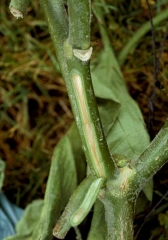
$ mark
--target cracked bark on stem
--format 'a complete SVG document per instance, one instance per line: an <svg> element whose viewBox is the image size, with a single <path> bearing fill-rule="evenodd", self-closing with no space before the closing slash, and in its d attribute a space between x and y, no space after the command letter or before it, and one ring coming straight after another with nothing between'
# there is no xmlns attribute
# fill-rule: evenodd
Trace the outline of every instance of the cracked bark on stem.
<svg viewBox="0 0 168 240"><path fill-rule="evenodd" d="M72 108L82 142L83 147L88 163L94 175L101 177L110 178L115 170L114 164L112 161L105 137L102 127L93 90L90 72L90 64L89 59L92 50L90 47L90 36L91 8L89 0L79 0L75 2L71 0L68 1L68 15L61 0L56 2L53 0L41 0L42 6L48 25L57 55L57 56L66 85Z"/></svg>

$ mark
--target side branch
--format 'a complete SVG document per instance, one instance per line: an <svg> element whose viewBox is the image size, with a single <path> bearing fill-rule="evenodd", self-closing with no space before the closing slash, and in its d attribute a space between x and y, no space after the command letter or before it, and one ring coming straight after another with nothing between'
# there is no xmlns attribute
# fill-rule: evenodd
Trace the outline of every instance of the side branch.
<svg viewBox="0 0 168 240"><path fill-rule="evenodd" d="M168 119L165 124L157 135L146 150L143 153L136 161L135 165L136 175L133 181L133 185L138 189L143 187L147 180L153 176L167 161L168 159Z"/></svg>

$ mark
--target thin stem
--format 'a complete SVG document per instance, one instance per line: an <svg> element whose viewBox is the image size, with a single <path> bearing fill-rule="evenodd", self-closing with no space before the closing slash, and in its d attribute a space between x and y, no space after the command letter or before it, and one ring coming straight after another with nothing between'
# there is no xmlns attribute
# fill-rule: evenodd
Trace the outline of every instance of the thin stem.
<svg viewBox="0 0 168 240"><path fill-rule="evenodd" d="M141 38L149 31L151 27L150 25L150 21L147 21L149 22L143 24L139 29L130 39L124 48L123 48L118 57L118 59L120 66L123 66L127 57L129 53L133 53ZM166 9L159 14L153 18L153 25L155 26L159 24L161 22L167 19L168 17L168 9Z"/></svg>
<svg viewBox="0 0 168 240"><path fill-rule="evenodd" d="M154 110L154 104L156 96L156 84L158 80L157 77L157 60L156 43L156 39L154 26L153 21L151 9L148 0L146 0L147 6L148 6L149 18L151 27L152 39L153 57L154 58L153 63L153 67L154 77L153 84L151 90L151 92L149 98L150 98L149 101L150 101L149 106L150 106L149 109L148 126L149 134L150 132L151 139L153 139L153 128Z"/></svg>
<svg viewBox="0 0 168 240"><path fill-rule="evenodd" d="M136 161L135 165L136 175L133 180L133 188L138 190L136 191L138 191L142 188L149 178L150 178L167 162L168 158L168 119L165 124L157 135L146 150L144 152Z"/></svg>

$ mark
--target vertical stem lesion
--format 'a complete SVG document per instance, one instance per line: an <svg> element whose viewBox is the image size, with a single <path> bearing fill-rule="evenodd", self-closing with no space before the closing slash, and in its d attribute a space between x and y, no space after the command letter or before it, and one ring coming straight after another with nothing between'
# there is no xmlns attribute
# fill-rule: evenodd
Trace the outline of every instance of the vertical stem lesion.
<svg viewBox="0 0 168 240"><path fill-rule="evenodd" d="M105 177L106 175L106 173L104 167L101 160L101 154L98 143L95 139L96 134L94 124L90 116L86 100L86 93L84 85L84 82L82 78L78 72L72 70L71 74L72 78L72 80L76 96L78 106L80 111L82 124L84 132L85 132L88 141L86 141L87 146L87 150L89 150L91 156L94 161L92 163L94 168L96 172L96 175L100 177Z"/></svg>

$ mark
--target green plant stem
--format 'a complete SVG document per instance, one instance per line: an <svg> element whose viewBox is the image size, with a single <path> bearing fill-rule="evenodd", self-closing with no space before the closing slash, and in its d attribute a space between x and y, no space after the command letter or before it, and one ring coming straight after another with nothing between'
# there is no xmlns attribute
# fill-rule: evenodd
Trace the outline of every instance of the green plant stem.
<svg viewBox="0 0 168 240"><path fill-rule="evenodd" d="M151 28L150 21L144 23L136 33L130 39L124 48L123 48L118 57L118 61L121 67L124 64L127 57L129 53L133 53L138 44L140 40ZM153 25L155 26L159 24L161 22L167 19L168 17L168 9L166 9L153 18Z"/></svg>
<svg viewBox="0 0 168 240"><path fill-rule="evenodd" d="M100 194L99 200L104 204L105 211L106 229L107 234L106 235L106 240L133 240L133 227L134 211L137 194L132 190L131 186L131 182L135 175L135 170L130 168L129 166L124 166L126 167L120 168L120 173L116 180L111 180L106 182L106 186L105 193Z"/></svg>
<svg viewBox="0 0 168 240"><path fill-rule="evenodd" d="M148 180L150 178L157 172L158 172L161 167L167 162L168 158L168 119L166 122L149 146L136 161L134 167L136 172L136 176L134 177L133 184L133 188L141 190L141 189L145 184Z"/></svg>
<svg viewBox="0 0 168 240"><path fill-rule="evenodd" d="M110 193L106 198L104 202L103 200L105 211L105 216L107 227L106 225L107 231L106 240L133 240L133 229L134 209L134 203L133 203L129 201L127 196L121 195L121 197L122 198L116 197Z"/></svg>
<svg viewBox="0 0 168 240"><path fill-rule="evenodd" d="M137 197L140 191L141 191L145 184L168 160L168 119L163 127L149 146L139 158L131 165L128 164L120 167L120 173L115 180L111 180L106 182L105 196L100 196L100 200L104 203L105 211L105 216L107 227L107 235L106 240L133 240L133 225L134 209Z"/></svg>
<svg viewBox="0 0 168 240"><path fill-rule="evenodd" d="M41 0L42 5L49 28L52 39L53 40L57 56L66 85L72 108L75 118L85 154L90 168L94 174L99 177L111 177L115 169L110 154L104 134L101 123L98 111L93 89L90 74L90 65L89 61L82 61L75 56L73 51L77 49L82 50L87 50L90 46L90 20L91 22L90 4L90 0L80 0L74 3L74 1L68 1L68 10L70 11L69 22L69 27L67 21L67 14L64 8L62 1L55 2L54 0ZM69 36L68 33L68 26L69 28ZM82 11L83 7L85 11Z"/></svg>

